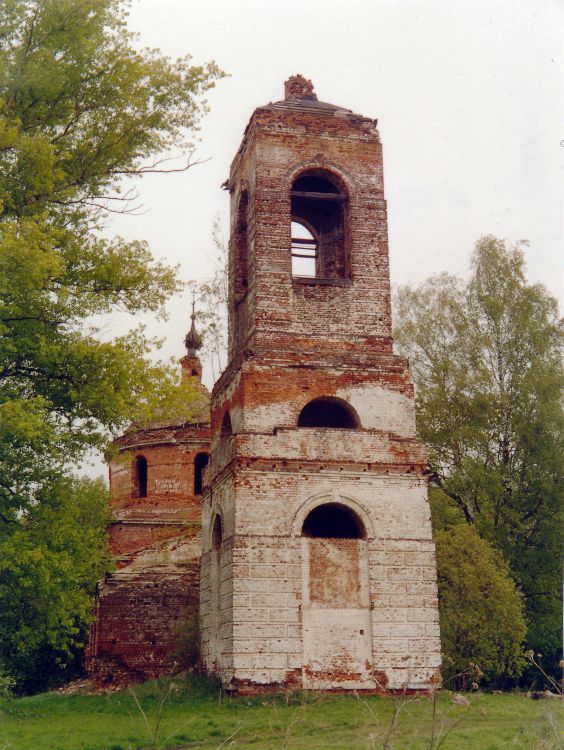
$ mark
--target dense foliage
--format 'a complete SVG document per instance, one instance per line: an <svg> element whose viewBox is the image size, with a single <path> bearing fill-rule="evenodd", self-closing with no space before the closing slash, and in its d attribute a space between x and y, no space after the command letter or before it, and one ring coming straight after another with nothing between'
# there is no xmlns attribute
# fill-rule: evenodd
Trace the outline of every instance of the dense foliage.
<svg viewBox="0 0 564 750"><path fill-rule="evenodd" d="M463 520L502 554L524 598L528 647L545 654L545 663L556 669L559 657L561 603L560 554L562 539L562 500L560 476L563 463L563 412L560 398L564 377L561 356L562 333L556 302L541 285L529 285L525 279L523 250L489 236L478 241L472 260L472 275L467 284L445 274L432 278L417 288L403 288L398 292L396 338L403 353L410 358L415 378L419 436L428 445L435 529L447 529Z"/></svg>
<svg viewBox="0 0 564 750"><path fill-rule="evenodd" d="M3 537L0 562L0 606L1 657L7 671L15 680L19 690L26 691L44 683L47 675L53 681L72 674L79 666L92 604L86 593L91 592L107 565L105 530L107 519L107 493L102 483L84 479L61 478L37 491L36 504L27 512L25 522Z"/></svg>
<svg viewBox="0 0 564 750"><path fill-rule="evenodd" d="M438 531L435 535L437 555L441 634L443 655L443 680L447 687L457 686L466 689L472 681L483 676L486 680L503 685L505 679L519 676L525 663L522 644L526 631L526 626L522 612L521 598L511 577L507 565L500 555L467 524L460 524L446 531Z"/></svg>
<svg viewBox="0 0 564 750"><path fill-rule="evenodd" d="M104 562L102 505L105 493L101 486L73 480L69 469L93 448L103 448L111 436L133 418L141 418L174 387L173 376L161 367L150 366L144 357L151 343L140 328L115 341L104 340L95 324L115 311L160 313L164 302L178 287L173 270L154 261L144 243L103 236L99 230L109 210L127 210L133 195L120 192L123 175L134 176L160 169L157 156L172 146L191 150L187 139L206 107L201 96L221 73L214 65L192 66L188 58L172 62L155 51L137 49L125 23L124 4L118 0L6 0L0 6L0 563L2 571L0 589L0 661L28 688L39 686L49 671L40 666L66 661L84 639L90 592ZM83 543L71 529L75 523L82 524Z"/></svg>

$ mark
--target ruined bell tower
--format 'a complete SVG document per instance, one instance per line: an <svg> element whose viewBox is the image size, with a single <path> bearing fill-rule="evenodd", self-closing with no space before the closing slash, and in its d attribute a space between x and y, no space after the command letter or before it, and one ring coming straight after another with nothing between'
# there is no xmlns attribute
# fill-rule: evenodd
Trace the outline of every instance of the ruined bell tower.
<svg viewBox="0 0 564 750"><path fill-rule="evenodd" d="M231 194L231 235L229 253L229 365L214 388L211 404L212 450L202 511L203 552L201 574L202 655L207 670L220 676L224 684L243 690L292 686L307 689L426 689L440 663L435 557L425 479L426 458L423 446L416 440L413 385L407 361L393 354L386 210L383 187L382 147L375 121L317 99L310 81L296 75L286 82L284 100L257 109L252 115L226 184Z"/></svg>

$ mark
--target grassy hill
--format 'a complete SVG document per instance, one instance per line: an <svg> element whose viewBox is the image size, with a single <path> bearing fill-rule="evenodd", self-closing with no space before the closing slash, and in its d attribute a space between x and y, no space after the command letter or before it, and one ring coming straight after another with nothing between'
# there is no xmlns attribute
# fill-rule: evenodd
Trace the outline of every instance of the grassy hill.
<svg viewBox="0 0 564 750"><path fill-rule="evenodd" d="M428 698L399 698L295 693L253 697L226 698L215 686L203 681L179 679L149 682L134 689L103 695L48 693L32 697L0 701L0 750L145 750L149 748L199 748L206 750L225 748L264 750L288 748L294 750L373 750L377 748L392 750L546 750L560 748L557 725L562 716L562 702L557 700L532 701L521 695L467 694L469 705L456 705L449 693L442 693L435 704Z"/></svg>

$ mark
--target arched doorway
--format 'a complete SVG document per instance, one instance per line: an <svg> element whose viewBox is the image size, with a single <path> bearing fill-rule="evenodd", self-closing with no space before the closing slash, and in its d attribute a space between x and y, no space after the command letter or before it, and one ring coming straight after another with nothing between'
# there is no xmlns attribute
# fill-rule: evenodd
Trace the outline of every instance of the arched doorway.
<svg viewBox="0 0 564 750"><path fill-rule="evenodd" d="M302 526L302 573L303 595L302 623L303 627L303 684L305 689L327 689L335 687L365 689L374 687L368 551L365 525L357 513L345 504L331 501L315 506L306 517Z"/></svg>

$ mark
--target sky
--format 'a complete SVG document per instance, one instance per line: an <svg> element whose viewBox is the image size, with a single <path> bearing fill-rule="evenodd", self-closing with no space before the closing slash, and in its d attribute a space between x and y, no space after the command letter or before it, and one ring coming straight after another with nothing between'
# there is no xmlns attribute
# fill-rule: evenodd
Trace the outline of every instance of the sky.
<svg viewBox="0 0 564 750"><path fill-rule="evenodd" d="M312 80L319 98L378 120L384 151L385 190L388 207L390 259L392 285L416 284L441 271L467 276L470 255L477 238L490 233L513 242L527 238L526 262L530 281L543 283L564 302L562 240L564 225L564 77L564 2L560 0L347 0L138 0L132 0L129 24L144 46L156 47L172 58L190 53L196 65L213 59L228 74L208 96L210 112L203 121L195 156L205 162L183 173L145 176L137 186L143 205L142 215L113 217L109 232L147 241L156 257L179 265L182 280L206 279L214 270L213 223L217 216L228 234L228 194L221 188L250 117L255 107L283 99L283 82L297 72ZM189 324L189 292L170 302L168 323L145 319L149 332L166 338L160 356L182 356L182 341ZM117 317L108 323L109 333L121 333L125 323ZM205 366L204 381L212 385L211 369Z"/></svg>

